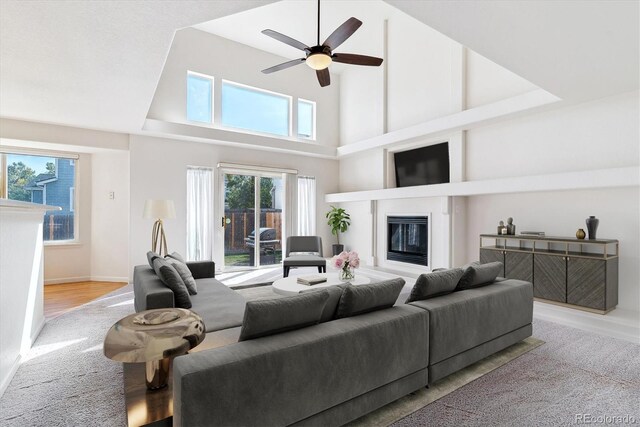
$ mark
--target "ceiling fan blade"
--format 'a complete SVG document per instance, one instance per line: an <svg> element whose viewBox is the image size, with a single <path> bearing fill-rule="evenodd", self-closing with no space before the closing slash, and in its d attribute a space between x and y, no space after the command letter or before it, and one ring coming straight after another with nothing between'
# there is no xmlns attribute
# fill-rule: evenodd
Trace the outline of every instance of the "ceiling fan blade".
<svg viewBox="0 0 640 427"><path fill-rule="evenodd" d="M329 49L333 51L335 49L351 36L362 24L361 21L353 17L351 17L335 30L325 41L322 45L329 47Z"/></svg>
<svg viewBox="0 0 640 427"><path fill-rule="evenodd" d="M336 62L355 65L370 66L380 66L384 59L375 57L363 55L344 53L337 53L332 56L332 61Z"/></svg>
<svg viewBox="0 0 640 427"><path fill-rule="evenodd" d="M279 41L289 45L293 47L304 51L307 50L311 50L308 46L303 43L283 34L277 32L269 29L264 29L262 33L275 39Z"/></svg>
<svg viewBox="0 0 640 427"><path fill-rule="evenodd" d="M327 68L320 70L316 70L316 74L321 87L324 87L330 85L330 74L328 68Z"/></svg>
<svg viewBox="0 0 640 427"><path fill-rule="evenodd" d="M262 73L268 74L298 65L304 62L306 58L301 58L279 64L266 69L262 70Z"/></svg>

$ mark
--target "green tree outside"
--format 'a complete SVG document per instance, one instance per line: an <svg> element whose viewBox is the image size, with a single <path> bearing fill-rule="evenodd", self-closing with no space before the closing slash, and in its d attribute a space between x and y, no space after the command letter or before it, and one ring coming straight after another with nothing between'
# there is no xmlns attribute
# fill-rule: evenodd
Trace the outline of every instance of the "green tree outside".
<svg viewBox="0 0 640 427"><path fill-rule="evenodd" d="M8 183L8 199L30 202L31 200L31 196L30 191L24 188L36 175L35 171L21 162L15 162L7 166Z"/></svg>
<svg viewBox="0 0 640 427"><path fill-rule="evenodd" d="M47 162L46 165L46 173L53 174L57 173L56 172L56 166L54 162Z"/></svg>
<svg viewBox="0 0 640 427"><path fill-rule="evenodd" d="M253 176L237 175L225 175L225 201L229 209L249 209L254 207L255 181ZM273 179L262 177L260 183L260 208L270 208L273 206L272 193L274 186Z"/></svg>

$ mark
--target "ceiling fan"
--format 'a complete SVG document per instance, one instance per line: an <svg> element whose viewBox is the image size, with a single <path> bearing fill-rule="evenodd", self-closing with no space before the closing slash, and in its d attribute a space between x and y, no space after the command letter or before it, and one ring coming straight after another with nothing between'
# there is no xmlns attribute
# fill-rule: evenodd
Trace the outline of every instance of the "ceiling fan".
<svg viewBox="0 0 640 427"><path fill-rule="evenodd" d="M315 70L320 86L324 87L330 85L330 76L328 68L332 62L336 62L355 65L372 66L380 66L384 59L380 58L363 55L344 53L333 53L334 50L345 41L362 25L361 21L353 17L350 18L341 25L325 40L323 44L320 44L320 0L318 0L317 31L317 45L310 47L299 41L270 29L263 30L262 33L275 39L305 52L306 56L301 58L282 63L266 69L262 70L263 73L268 74L298 65L304 62L310 67Z"/></svg>

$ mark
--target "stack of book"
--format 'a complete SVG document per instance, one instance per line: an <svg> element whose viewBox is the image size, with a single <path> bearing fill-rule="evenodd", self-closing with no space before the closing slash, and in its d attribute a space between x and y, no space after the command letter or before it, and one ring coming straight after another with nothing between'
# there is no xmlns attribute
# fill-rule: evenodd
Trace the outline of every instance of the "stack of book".
<svg viewBox="0 0 640 427"><path fill-rule="evenodd" d="M310 276L301 276L297 278L297 283L302 285L311 286L319 284L327 281L327 279L328 278L317 275L314 275Z"/></svg>

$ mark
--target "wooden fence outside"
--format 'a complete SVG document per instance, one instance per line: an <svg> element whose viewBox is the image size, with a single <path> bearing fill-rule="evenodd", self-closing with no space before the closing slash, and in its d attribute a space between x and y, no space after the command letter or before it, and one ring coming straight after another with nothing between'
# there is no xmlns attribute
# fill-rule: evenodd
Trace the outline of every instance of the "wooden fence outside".
<svg viewBox="0 0 640 427"><path fill-rule="evenodd" d="M254 223L255 213L253 209L229 209L225 211L225 216L231 220L225 227L225 253L240 253L248 251L245 240L254 229ZM278 209L262 209L260 213L260 228L273 228L276 232L276 240L282 240L282 210ZM281 243L277 247L281 247Z"/></svg>
<svg viewBox="0 0 640 427"><path fill-rule="evenodd" d="M46 214L44 219L43 228L43 237L45 241L62 240L74 240L74 213L69 213L67 214Z"/></svg>

